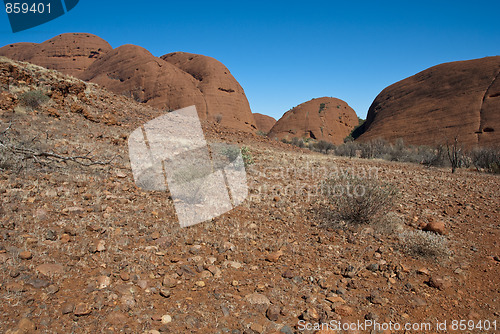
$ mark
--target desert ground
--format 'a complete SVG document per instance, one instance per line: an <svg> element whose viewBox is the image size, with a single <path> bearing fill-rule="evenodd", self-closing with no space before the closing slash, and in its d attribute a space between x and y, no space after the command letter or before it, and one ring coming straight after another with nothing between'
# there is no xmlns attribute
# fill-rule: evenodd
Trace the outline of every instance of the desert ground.
<svg viewBox="0 0 500 334"><path fill-rule="evenodd" d="M413 164L340 157L312 152L251 133L234 131L217 124L202 122L208 142L224 141L247 147L254 162L246 166L249 194L243 204L221 216L187 228L180 228L169 192L149 191L136 187L128 159L127 136L133 129L163 112L139 104L128 97L112 94L94 85L66 77L56 72L3 60L1 69L18 78L1 92L0 129L2 144L12 149L3 153L0 180L0 329L6 333L324 333L313 324L366 322L432 325L427 329L406 332L450 333L496 332L477 328L477 324L495 323L499 329L500 225L500 176L467 169L452 170ZM362 225L336 219L336 207L319 190L323 181L343 173L391 185L398 191L394 201L377 219ZM43 86L50 91L50 101L34 109L19 107L15 93ZM429 223L444 223L443 235L421 230ZM460 320L472 320L475 327L460 331L453 326ZM384 328L358 329L339 332L404 332ZM420 244L423 235L435 235L434 244ZM438 330L435 324L446 322L447 329Z"/></svg>

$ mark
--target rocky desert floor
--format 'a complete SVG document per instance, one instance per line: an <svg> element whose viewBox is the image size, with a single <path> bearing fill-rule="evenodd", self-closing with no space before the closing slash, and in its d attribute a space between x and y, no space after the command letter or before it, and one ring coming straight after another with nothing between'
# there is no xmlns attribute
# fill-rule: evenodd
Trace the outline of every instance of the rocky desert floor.
<svg viewBox="0 0 500 334"><path fill-rule="evenodd" d="M136 104L128 98L107 93L94 85L68 80L35 68L24 68L15 65L9 76L26 76L15 87L19 90L49 85L52 100L34 111L19 108L12 84L1 94L0 133L16 146L68 156L87 155L106 164L88 166L45 156L34 157L28 153L13 155L12 165L4 160L0 177L0 332L10 333L329 333L313 327L318 323L346 324L369 321L381 324L412 324L421 328L406 332L455 333L496 332L500 327L499 279L500 275L500 176L462 169L453 174L447 169L374 160L340 158L299 149L252 134L235 133L212 124L203 124L209 141L228 141L249 149L255 163L247 166L249 196L242 205L212 220L186 228L179 228L171 196L166 192L146 191L136 187L128 161L127 136L133 129L161 113ZM380 220L371 224L343 224L334 220L335 209L318 190L322 181L340 173L375 178L398 189L397 201ZM434 256L408 254L401 234L421 229L429 222L444 222L444 235L439 239L442 252ZM341 332L404 332L385 328L352 328ZM453 321L472 320L475 328L456 328ZM488 331L475 327L488 323L492 328ZM446 328L437 329L436 324L446 322Z"/></svg>

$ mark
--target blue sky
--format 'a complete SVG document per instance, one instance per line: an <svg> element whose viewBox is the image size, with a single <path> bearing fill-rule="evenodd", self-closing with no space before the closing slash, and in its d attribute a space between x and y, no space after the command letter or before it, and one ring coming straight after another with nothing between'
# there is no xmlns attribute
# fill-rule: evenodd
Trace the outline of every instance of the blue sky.
<svg viewBox="0 0 500 334"><path fill-rule="evenodd" d="M500 1L376 1L241 1L102 1L80 0L79 4L64 16L40 26L18 33L12 33L5 12L0 19L0 46L17 42L41 42L64 32L88 32L102 37L115 47L125 44L134 44L144 47L156 56L176 51L197 53L213 57L225 64L244 88L253 112L263 113L278 118L289 109L312 98L330 95L345 100L364 119L370 105L379 92L389 85L439 63L500 55Z"/></svg>

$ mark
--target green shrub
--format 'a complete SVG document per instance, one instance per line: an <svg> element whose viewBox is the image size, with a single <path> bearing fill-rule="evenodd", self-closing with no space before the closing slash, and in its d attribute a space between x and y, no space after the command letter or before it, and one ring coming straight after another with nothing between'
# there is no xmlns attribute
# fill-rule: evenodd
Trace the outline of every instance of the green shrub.
<svg viewBox="0 0 500 334"><path fill-rule="evenodd" d="M33 90L24 93L20 95L19 100L21 105L29 109L30 110L35 110L41 105L45 103L49 100L49 97L45 95L42 91L38 90Z"/></svg>
<svg viewBox="0 0 500 334"><path fill-rule="evenodd" d="M253 157L248 147L247 146L244 146L241 148L241 152L244 164L246 165L244 166L248 166L254 163Z"/></svg>

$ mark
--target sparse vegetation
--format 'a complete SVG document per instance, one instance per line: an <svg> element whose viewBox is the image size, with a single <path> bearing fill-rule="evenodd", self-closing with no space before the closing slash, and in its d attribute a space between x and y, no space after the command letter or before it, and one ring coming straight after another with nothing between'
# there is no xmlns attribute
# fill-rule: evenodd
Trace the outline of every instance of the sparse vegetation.
<svg viewBox="0 0 500 334"><path fill-rule="evenodd" d="M319 112L320 113L324 110L326 106L325 103L321 103L319 109L318 113Z"/></svg>
<svg viewBox="0 0 500 334"><path fill-rule="evenodd" d="M391 185L379 182L376 178L363 178L352 176L344 176L338 178L328 179L323 186L323 192L327 197L338 219L351 223L360 224L374 222L378 219L385 213L391 210L397 194L397 190Z"/></svg>
<svg viewBox="0 0 500 334"><path fill-rule="evenodd" d="M49 100L49 97L46 95L40 90L32 90L21 94L19 98L20 104L30 110L34 110L38 108Z"/></svg>
<svg viewBox="0 0 500 334"><path fill-rule="evenodd" d="M241 152L242 156L245 166L248 166L254 163L253 157L251 153L249 148L247 146L243 146L242 148L241 146Z"/></svg>
<svg viewBox="0 0 500 334"><path fill-rule="evenodd" d="M500 173L500 149L496 149L491 147L485 147L483 148L477 148L473 149L470 153L471 162L477 170L483 169L488 172L497 174Z"/></svg>
<svg viewBox="0 0 500 334"><path fill-rule="evenodd" d="M419 257L434 258L438 258L446 256L449 254L447 243L447 239L443 236L433 233L426 232L419 230L413 230L411 231L405 231L399 234L400 245L403 252L409 255Z"/></svg>
<svg viewBox="0 0 500 334"><path fill-rule="evenodd" d="M223 115L222 114L218 114L214 116L215 122L218 124L220 124L223 118Z"/></svg>

